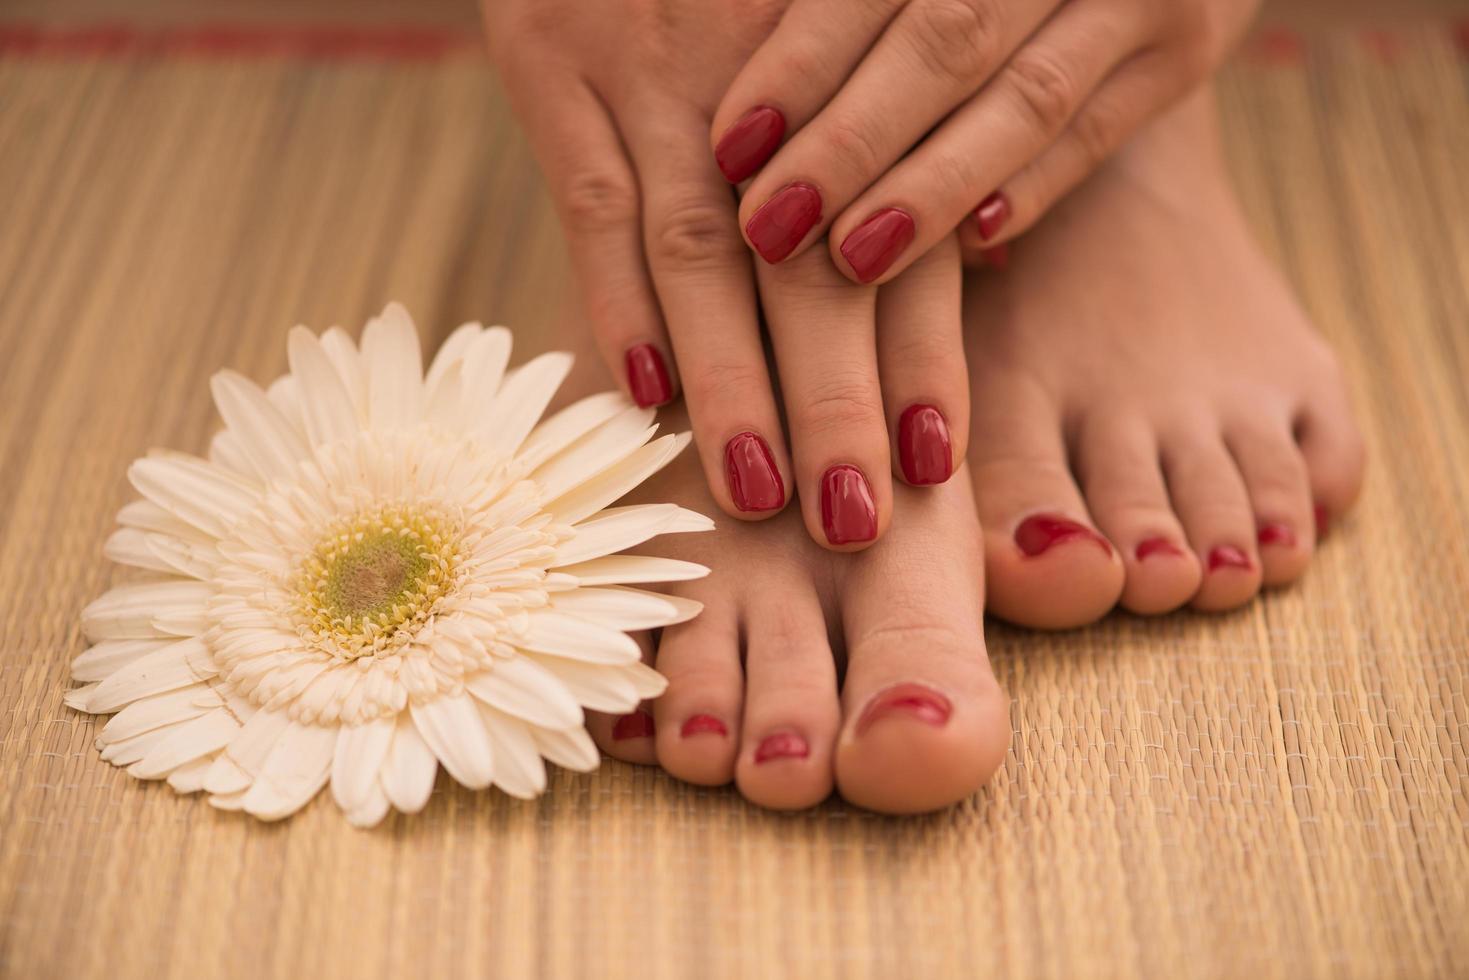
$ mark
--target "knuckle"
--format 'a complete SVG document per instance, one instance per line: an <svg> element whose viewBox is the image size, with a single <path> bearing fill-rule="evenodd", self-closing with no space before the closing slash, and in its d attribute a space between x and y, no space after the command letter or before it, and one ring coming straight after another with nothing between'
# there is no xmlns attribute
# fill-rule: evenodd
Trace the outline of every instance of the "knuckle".
<svg viewBox="0 0 1469 980"><path fill-rule="evenodd" d="M883 140L870 122L859 117L845 116L831 121L825 134L825 140L833 157L853 173L868 175L878 173L882 168L884 155L882 151Z"/></svg>
<svg viewBox="0 0 1469 980"><path fill-rule="evenodd" d="M816 434L853 431L868 427L884 432L880 403L873 384L865 378L835 376L814 383L806 390L799 415L804 429Z"/></svg>
<svg viewBox="0 0 1469 980"><path fill-rule="evenodd" d="M1039 130L1047 134L1053 134L1061 129L1077 104L1078 95L1076 83L1070 72L1054 59L1046 55L1024 52L1013 60L1007 70L1008 80L1025 110Z"/></svg>
<svg viewBox="0 0 1469 980"><path fill-rule="evenodd" d="M624 226L637 220L639 208L639 195L635 185L629 176L605 169L578 170L565 183L558 197L561 210L570 228L594 231Z"/></svg>
<svg viewBox="0 0 1469 980"><path fill-rule="evenodd" d="M743 256L745 251L738 234L734 218L725 207L710 201L691 200L674 204L660 215L651 245L654 258L669 264L701 267L732 262Z"/></svg>
<svg viewBox="0 0 1469 980"><path fill-rule="evenodd" d="M1085 172L1089 172L1102 164L1120 143L1124 135L1125 126L1116 109L1094 104L1076 118L1072 126L1075 142Z"/></svg>
<svg viewBox="0 0 1469 980"><path fill-rule="evenodd" d="M952 80L967 85L972 84L999 55L998 12L989 0L928 0L915 9L918 18L917 31L920 52L926 65Z"/></svg>
<svg viewBox="0 0 1469 980"><path fill-rule="evenodd" d="M760 399L762 390L768 383L768 377L762 364L716 362L700 366L685 374L683 381L686 392L695 400L704 403L737 405L743 410L747 409Z"/></svg>

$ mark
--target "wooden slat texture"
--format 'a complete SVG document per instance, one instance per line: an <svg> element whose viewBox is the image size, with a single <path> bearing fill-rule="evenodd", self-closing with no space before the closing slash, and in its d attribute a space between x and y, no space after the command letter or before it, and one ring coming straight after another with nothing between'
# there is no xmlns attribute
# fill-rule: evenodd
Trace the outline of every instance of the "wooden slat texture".
<svg viewBox="0 0 1469 980"><path fill-rule="evenodd" d="M1453 977L1469 970L1469 241L1469 66L1446 28L1407 32L1394 56L1345 35L1311 38L1303 58L1243 57L1221 82L1233 163L1257 229L1343 357L1373 456L1361 509L1330 537L1304 583L1228 616L1114 617L1094 628L1055 636L991 626L990 647L1014 704L1015 744L995 784L967 803L929 819L881 819L832 802L808 813L780 817L746 806L734 791L690 789L654 771L608 763L594 776L559 775L535 804L440 783L426 813L354 832L325 798L283 825L261 825L111 769L91 746L97 724L62 707L68 663L82 648L77 611L112 579L99 549L128 493L125 464L154 444L201 450L214 426L205 378L224 365L263 379L284 369L284 331L294 323L355 325L399 297L439 336L467 318L515 324L523 348L541 345L568 280L555 218L487 64L471 55L426 62L196 57L0 57L0 903L0 975L7 977L765 977Z"/></svg>

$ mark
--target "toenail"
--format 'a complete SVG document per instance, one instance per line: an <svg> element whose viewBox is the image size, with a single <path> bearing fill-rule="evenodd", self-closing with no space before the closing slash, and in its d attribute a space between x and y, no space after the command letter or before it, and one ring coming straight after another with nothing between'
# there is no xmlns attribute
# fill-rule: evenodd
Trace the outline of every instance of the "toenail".
<svg viewBox="0 0 1469 980"><path fill-rule="evenodd" d="M1057 544L1072 540L1089 540L1095 542L1110 556L1112 547L1102 536L1089 527L1065 518L1048 515L1035 515L1028 518L1017 527L1014 535L1017 546L1028 556L1038 556Z"/></svg>
<svg viewBox="0 0 1469 980"><path fill-rule="evenodd" d="M726 444L725 459L727 480L733 502L741 512L778 510L784 503L784 483L768 445L757 433L746 431L735 436Z"/></svg>
<svg viewBox="0 0 1469 980"><path fill-rule="evenodd" d="M912 405L904 411L899 419L898 434L900 464L907 482L914 485L933 485L945 483L952 474L952 450L949 430L944 416L936 407L929 405Z"/></svg>
<svg viewBox="0 0 1469 980"><path fill-rule="evenodd" d="M1247 570L1253 569L1253 563L1248 555L1240 548L1230 545L1220 545L1211 550L1208 556L1208 567L1211 572L1223 568L1237 568Z"/></svg>
<svg viewBox="0 0 1469 980"><path fill-rule="evenodd" d="M1329 529L1330 525L1330 514L1327 508L1321 504L1316 504L1313 509L1314 518L1317 538L1321 538L1325 536Z"/></svg>
<svg viewBox="0 0 1469 980"><path fill-rule="evenodd" d="M1257 533L1258 542L1263 546L1277 546L1289 548L1294 547L1296 543L1296 536L1293 530L1289 525L1279 522L1269 522L1259 526Z"/></svg>
<svg viewBox="0 0 1469 980"><path fill-rule="evenodd" d="M1180 547L1170 540L1164 537L1152 537L1141 542L1136 546L1135 554L1136 560L1141 561L1153 555L1176 556L1181 557L1186 554Z"/></svg>
<svg viewBox="0 0 1469 980"><path fill-rule="evenodd" d="M710 715L705 714L693 715L685 721L680 730L681 737L687 738L698 734L715 734L721 736L727 735L727 728L721 720Z"/></svg>
<svg viewBox="0 0 1469 980"><path fill-rule="evenodd" d="M935 727L941 727L947 722L952 710L951 702L939 693L921 685L909 683L897 685L875 696L861 714L855 729L857 735L861 735L877 721L885 717L901 711L909 717L922 721Z"/></svg>
<svg viewBox="0 0 1469 980"><path fill-rule="evenodd" d="M829 468L822 477L821 498L822 524L828 541L834 545L869 541L877 536L877 523L875 506L868 481L861 471L853 466L844 464Z"/></svg>
<svg viewBox="0 0 1469 980"><path fill-rule="evenodd" d="M809 747L805 739L795 733L782 732L768 736L761 741L755 752L754 760L757 764L781 758L806 758L809 753Z"/></svg>
<svg viewBox="0 0 1469 980"><path fill-rule="evenodd" d="M653 737L656 733L654 718L645 711L635 711L619 718L612 728L613 740L620 741L632 739Z"/></svg>

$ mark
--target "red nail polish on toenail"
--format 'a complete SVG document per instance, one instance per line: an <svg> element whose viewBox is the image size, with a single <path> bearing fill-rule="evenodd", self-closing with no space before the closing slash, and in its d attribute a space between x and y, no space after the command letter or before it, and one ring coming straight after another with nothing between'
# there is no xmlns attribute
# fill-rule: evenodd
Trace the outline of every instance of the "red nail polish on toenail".
<svg viewBox="0 0 1469 980"><path fill-rule="evenodd" d="M1257 538L1260 545L1267 546L1294 547L1296 543L1296 535L1290 526L1280 522L1269 522L1259 526L1257 533Z"/></svg>
<svg viewBox="0 0 1469 980"><path fill-rule="evenodd" d="M637 738L652 737L657 733L653 717L645 711L636 711L619 717L612 730L614 740L621 741Z"/></svg>
<svg viewBox="0 0 1469 980"><path fill-rule="evenodd" d="M1153 537L1140 542L1136 548L1135 555L1137 560L1141 561L1153 555L1176 556L1182 557L1185 553L1180 547L1170 540L1164 537Z"/></svg>
<svg viewBox="0 0 1469 980"><path fill-rule="evenodd" d="M1033 515L1022 522L1016 529L1014 535L1017 545L1024 554L1033 557L1041 554L1058 544L1072 540L1088 540L1096 543L1110 556L1111 551L1110 543L1091 528L1066 518L1048 515Z"/></svg>
<svg viewBox="0 0 1469 980"><path fill-rule="evenodd" d="M717 165L729 183L739 183L755 173L765 164L778 148L786 130L786 120L782 113L770 106L757 106L731 125L720 138L714 152Z"/></svg>
<svg viewBox="0 0 1469 980"><path fill-rule="evenodd" d="M757 764L780 758L806 758L809 753L809 746L802 737L794 733L784 732L767 736L757 747L754 758Z"/></svg>
<svg viewBox="0 0 1469 980"><path fill-rule="evenodd" d="M890 208L877 211L845 238L840 250L862 283L869 283L880 277L911 242L915 234L915 222L909 214L899 209Z"/></svg>
<svg viewBox="0 0 1469 980"><path fill-rule="evenodd" d="M626 352L625 361L631 394L637 405L645 408L667 404L673 398L669 377L660 352L653 345L643 344L631 348Z"/></svg>
<svg viewBox="0 0 1469 980"><path fill-rule="evenodd" d="M1209 551L1207 566L1211 572L1224 568L1235 568L1249 570L1253 569L1253 563L1249 556L1241 549L1232 545L1220 545Z"/></svg>
<svg viewBox="0 0 1469 980"><path fill-rule="evenodd" d="M755 432L743 432L730 439L726 446L725 459L727 480L733 502L738 509L745 512L776 510L783 506L785 498L783 481L767 443Z"/></svg>
<svg viewBox="0 0 1469 980"><path fill-rule="evenodd" d="M987 241L993 238L1011 217L1011 206L1007 198L1000 192L993 192L976 207L975 215L980 235L983 240Z"/></svg>
<svg viewBox="0 0 1469 980"><path fill-rule="evenodd" d="M1317 539L1324 538L1330 527L1330 514L1328 510L1324 505L1316 504L1313 509L1313 513Z"/></svg>
<svg viewBox="0 0 1469 980"><path fill-rule="evenodd" d="M828 469L822 478L821 493L822 525L829 542L835 546L872 540L877 535L877 518L870 486L861 471L854 466L842 464Z"/></svg>
<svg viewBox="0 0 1469 980"><path fill-rule="evenodd" d="M944 483L952 474L952 451L948 426L942 413L935 407L928 405L912 405L900 415L898 430L899 460L905 477L911 485L934 485Z"/></svg>
<svg viewBox="0 0 1469 980"><path fill-rule="evenodd" d="M855 729L857 735L861 735L877 721L884 717L898 713L937 727L944 726L952 713L951 702L942 695L924 686L910 683L897 685L875 696L861 714Z"/></svg>
<svg viewBox="0 0 1469 980"><path fill-rule="evenodd" d="M822 215L822 202L820 193L812 185L797 182L787 185L770 198L753 215L744 229L749 242L766 262L774 264L784 259L799 245L811 228L820 222Z"/></svg>
<svg viewBox="0 0 1469 980"><path fill-rule="evenodd" d="M696 735L705 734L715 734L723 737L728 733L725 724L719 719L707 714L693 715L685 721L680 730L681 737L686 738Z"/></svg>

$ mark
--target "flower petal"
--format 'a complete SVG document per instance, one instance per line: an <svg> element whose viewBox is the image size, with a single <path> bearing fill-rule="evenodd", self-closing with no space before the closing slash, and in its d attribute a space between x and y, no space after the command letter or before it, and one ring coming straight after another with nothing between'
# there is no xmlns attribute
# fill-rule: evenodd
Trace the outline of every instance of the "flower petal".
<svg viewBox="0 0 1469 980"><path fill-rule="evenodd" d="M352 826L365 829L376 826L386 815L390 807L389 800L380 782L374 780L362 802L353 808L346 811L347 820Z"/></svg>
<svg viewBox="0 0 1469 980"><path fill-rule="evenodd" d="M202 789L204 776L211 767L212 760L208 758L201 758L179 767L169 774L167 780L170 786L178 793L185 794L196 792Z"/></svg>
<svg viewBox="0 0 1469 980"><path fill-rule="evenodd" d="M546 773L539 749L530 733L531 727L516 719L487 706L480 706L486 729L494 747L496 762L496 785L507 794L522 799L533 799L545 791Z"/></svg>
<svg viewBox="0 0 1469 980"><path fill-rule="evenodd" d="M551 728L563 728L581 726L584 720L581 706L556 676L524 656L496 660L490 670L479 672L466 679L466 688L479 700L505 713L533 724Z"/></svg>
<svg viewBox="0 0 1469 980"><path fill-rule="evenodd" d="M458 431L471 431L485 418L490 415L505 374L512 348L510 331L493 326L478 336L468 346L462 359L463 365L464 419Z"/></svg>
<svg viewBox="0 0 1469 980"><path fill-rule="evenodd" d="M387 758L381 773L381 783L388 798L397 809L405 813L416 813L426 805L433 788L438 767L437 759L408 714L403 714L398 718Z"/></svg>
<svg viewBox="0 0 1469 980"><path fill-rule="evenodd" d="M72 679L81 682L101 681L129 664L176 641L172 639L151 638L147 639L127 639L105 640L97 643L76 657L71 664Z"/></svg>
<svg viewBox="0 0 1469 980"><path fill-rule="evenodd" d="M320 446L355 436L359 430L357 412L350 394L339 373L315 336L304 327L296 327L290 332L288 340L288 357L292 373L296 380L307 435L313 446Z"/></svg>
<svg viewBox="0 0 1469 980"><path fill-rule="evenodd" d="M583 586L673 582L698 579L707 576L710 570L705 566L685 561L647 556L618 554L594 559L576 564L557 567L555 572L573 577Z"/></svg>
<svg viewBox="0 0 1469 980"><path fill-rule="evenodd" d="M588 772L596 769L600 762L600 755L596 746L585 729L554 730L537 728L530 733L543 756L556 764L573 771Z"/></svg>
<svg viewBox="0 0 1469 980"><path fill-rule="evenodd" d="M366 418L367 390L366 375L358 348L350 336L339 327L333 326L322 333L320 340L321 346L340 378L349 396L358 419Z"/></svg>
<svg viewBox="0 0 1469 980"><path fill-rule="evenodd" d="M607 713L626 713L636 708L642 699L633 680L624 668L614 668L559 658L538 658L538 663L557 677L579 703L587 709Z"/></svg>
<svg viewBox="0 0 1469 980"><path fill-rule="evenodd" d="M611 391L586 397L563 409L539 424L525 440L518 455L528 468L535 468L559 453L591 431L626 410L632 403L621 392Z"/></svg>
<svg viewBox="0 0 1469 980"><path fill-rule="evenodd" d="M215 403L226 425L256 473L264 480L289 476L294 470L298 462L309 454L309 448L282 412L269 399L263 390L246 378L232 371L226 370L217 373L210 381Z"/></svg>
<svg viewBox="0 0 1469 980"><path fill-rule="evenodd" d="M714 524L708 518L673 504L643 504L602 510L574 527L574 536L559 547L551 564L552 568L585 561L626 550L661 534L713 530Z"/></svg>
<svg viewBox="0 0 1469 980"><path fill-rule="evenodd" d="M380 430L414 425L421 420L423 406L422 359L416 327L405 308L397 302L388 304L381 316L368 324L362 336L361 351L367 378L367 418L371 427Z"/></svg>
<svg viewBox="0 0 1469 980"><path fill-rule="evenodd" d="M594 663L616 665L635 662L641 659L641 650L633 639L622 632L569 615L552 611L538 610L527 614L528 626L526 633L517 641L517 645L527 650Z"/></svg>
<svg viewBox="0 0 1469 980"><path fill-rule="evenodd" d="M205 779L204 788L214 794L226 795L245 791L265 765L266 761L281 735L291 723L289 717L283 712L259 710L248 719L239 733L215 761Z"/></svg>
<svg viewBox="0 0 1469 980"><path fill-rule="evenodd" d="M244 797L243 809L262 820L274 820L288 816L301 808L322 788L329 776L336 741L340 730L334 726L307 725L291 723L281 735L269 755L263 768Z"/></svg>
<svg viewBox="0 0 1469 980"><path fill-rule="evenodd" d="M477 322L470 322L462 325L454 330L442 343L430 364L423 380L426 392L432 394L435 388L451 367L461 362L483 331L483 326Z"/></svg>
<svg viewBox="0 0 1469 980"><path fill-rule="evenodd" d="M666 690L668 682L666 678L654 669L643 663L629 665L623 669L624 674L632 681L641 698L648 699L659 697Z"/></svg>
<svg viewBox="0 0 1469 980"><path fill-rule="evenodd" d="M87 702L86 710L93 714L113 712L139 699L193 685L205 681L217 672L205 644L196 637L169 644L134 661L103 680Z"/></svg>
<svg viewBox="0 0 1469 980"><path fill-rule="evenodd" d="M558 523L575 524L622 497L670 462L689 444L691 436L686 433L661 437L639 449L624 460L573 490L550 502L545 508Z"/></svg>
<svg viewBox="0 0 1469 980"><path fill-rule="evenodd" d="M206 685L200 684L137 700L125 707L107 722L98 737L99 745L130 738L155 729L184 722L204 714L223 703L223 699Z"/></svg>
<svg viewBox="0 0 1469 980"><path fill-rule="evenodd" d="M238 734L241 726L227 707L221 707L193 720L166 730L169 735L150 749L142 759L129 767L128 772L139 779L152 779L163 778L176 768L222 749Z"/></svg>
<svg viewBox="0 0 1469 980"><path fill-rule="evenodd" d="M412 703L410 707L413 720L419 732L452 777L470 789L483 789L492 783L494 774L493 751L477 707L467 694L440 696L424 703Z"/></svg>
<svg viewBox="0 0 1469 980"><path fill-rule="evenodd" d="M128 470L129 480L139 492L174 516L214 538L223 536L228 526L250 511L256 503L258 495L238 478L203 460L172 455L146 457L135 461Z"/></svg>
<svg viewBox="0 0 1469 980"><path fill-rule="evenodd" d="M546 498L558 497L587 482L625 459L648 442L657 431L657 426L653 424L654 410L630 406L542 464L530 476L540 486Z"/></svg>
<svg viewBox="0 0 1469 980"><path fill-rule="evenodd" d="M488 414L475 420L480 435L493 452L506 456L516 453L537 423L572 367L574 357L566 352L551 352L535 358L507 375L498 392Z"/></svg>
<svg viewBox="0 0 1469 980"><path fill-rule="evenodd" d="M379 792L378 775L388 754L396 723L395 716L378 718L360 725L343 727L337 740L332 767L331 786L333 796L340 808L349 812L362 807L372 801L375 789Z"/></svg>
<svg viewBox="0 0 1469 980"><path fill-rule="evenodd" d="M582 588L554 595L551 608L615 629L635 631L659 628L690 620L702 610L703 604L691 599L628 588Z"/></svg>

